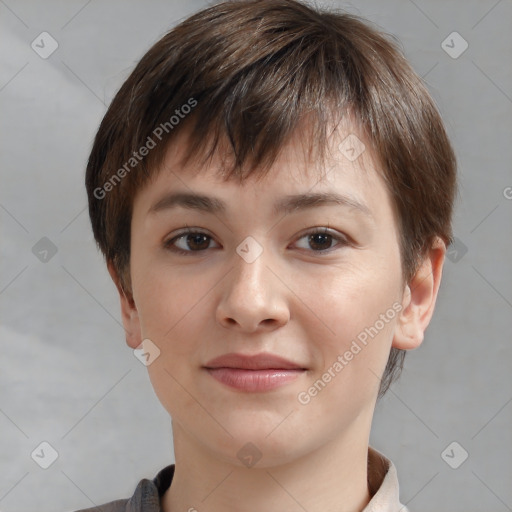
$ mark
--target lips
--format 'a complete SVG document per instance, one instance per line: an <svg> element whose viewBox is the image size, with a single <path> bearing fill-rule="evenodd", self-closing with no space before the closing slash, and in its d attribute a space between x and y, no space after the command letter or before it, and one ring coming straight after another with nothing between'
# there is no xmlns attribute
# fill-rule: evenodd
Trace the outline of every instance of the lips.
<svg viewBox="0 0 512 512"><path fill-rule="evenodd" d="M204 367L211 377L224 385L242 392L264 392L276 389L298 378L306 372L306 368L298 364L278 356L266 353L251 356L233 353L224 355L209 361Z"/></svg>
<svg viewBox="0 0 512 512"><path fill-rule="evenodd" d="M254 355L249 355L231 353L213 359L204 365L208 369L223 368L232 368L248 370L282 369L285 370L303 370L307 369L300 365L276 355L265 353Z"/></svg>

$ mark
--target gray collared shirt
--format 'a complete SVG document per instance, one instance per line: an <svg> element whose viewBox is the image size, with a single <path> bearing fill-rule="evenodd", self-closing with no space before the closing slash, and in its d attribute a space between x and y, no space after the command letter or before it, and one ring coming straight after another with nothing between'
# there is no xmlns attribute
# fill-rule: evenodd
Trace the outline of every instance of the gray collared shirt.
<svg viewBox="0 0 512 512"><path fill-rule="evenodd" d="M408 512L407 508L399 502L399 488L396 469L392 462L370 446L368 454L368 484L371 500L362 512ZM102 505L87 509L83 509L75 512L161 512L160 500L171 484L174 473L175 465L170 465L160 471L153 480L142 479L137 486L131 498L118 500Z"/></svg>

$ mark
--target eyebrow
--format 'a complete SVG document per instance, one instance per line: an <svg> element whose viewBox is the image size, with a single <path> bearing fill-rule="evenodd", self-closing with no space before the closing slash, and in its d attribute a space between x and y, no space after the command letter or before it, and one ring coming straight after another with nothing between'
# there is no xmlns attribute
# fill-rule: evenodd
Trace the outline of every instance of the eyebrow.
<svg viewBox="0 0 512 512"><path fill-rule="evenodd" d="M354 197L333 192L316 192L285 196L276 203L275 202L273 210L274 214L288 214L296 211L308 209L313 207L329 205L337 205L346 207L357 211L369 217L373 217L372 213L368 206ZM201 194L181 192L167 194L156 202L148 211L148 213L157 213L162 211L178 207L215 214L225 214L226 210L226 203L217 198Z"/></svg>

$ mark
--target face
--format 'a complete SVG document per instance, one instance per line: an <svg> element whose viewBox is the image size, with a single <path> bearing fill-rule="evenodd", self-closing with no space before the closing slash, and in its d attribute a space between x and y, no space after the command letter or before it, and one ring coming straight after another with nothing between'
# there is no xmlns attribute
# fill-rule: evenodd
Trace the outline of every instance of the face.
<svg viewBox="0 0 512 512"><path fill-rule="evenodd" d="M123 313L133 349L145 338L146 350L161 352L147 368L158 397L173 419L173 428L183 430L198 444L221 458L241 465L237 452L250 441L262 454L261 466L283 463L340 438L367 437L382 374L392 345L405 298L401 271L398 230L390 198L376 164L368 149L352 162L350 152L335 150L350 131L333 135L331 159L325 168L305 161L301 145L293 141L287 145L267 176L257 181L252 177L242 184L220 179L218 159L196 173L192 164L178 168L179 149L170 149L160 173L135 197L131 233L131 277L134 306ZM184 131L172 148L182 148L186 142Z"/></svg>

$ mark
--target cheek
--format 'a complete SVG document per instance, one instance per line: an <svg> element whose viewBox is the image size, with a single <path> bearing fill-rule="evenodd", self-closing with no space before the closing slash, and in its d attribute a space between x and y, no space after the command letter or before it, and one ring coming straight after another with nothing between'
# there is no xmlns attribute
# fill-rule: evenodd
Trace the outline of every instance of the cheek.
<svg viewBox="0 0 512 512"><path fill-rule="evenodd" d="M135 275L134 289L138 289L136 298L141 328L142 336L150 339L157 344L162 352L168 352L172 350L173 354L186 354L192 352L197 344L205 343L203 339L205 330L200 324L205 317L205 308L208 308L208 290L212 287L204 278L197 279L197 274L193 275L188 279L186 271L156 264L139 262L139 267L142 271Z"/></svg>
<svg viewBox="0 0 512 512"><path fill-rule="evenodd" d="M375 365L379 368L389 352L394 326L398 315L393 306L400 297L401 270L398 258L372 258L368 255L362 255L357 262L325 268L322 275L301 277L296 288L301 290L301 301L310 308L302 308L303 314L311 318L308 322L302 321L308 330L308 339L312 340L311 353L314 358L313 351L317 352L319 366L328 367L336 360L337 356L351 350L358 353L353 359L365 364L375 359ZM358 352L357 344L362 348Z"/></svg>
<svg viewBox="0 0 512 512"><path fill-rule="evenodd" d="M164 407L175 419L185 418L190 414L197 414L197 401L187 390L194 389L194 367L200 367L203 347L211 345L211 341L204 338L212 331L206 323L213 315L207 292L213 286L204 279L198 279L197 274L188 278L186 272L155 265L148 265L144 273L140 274L138 284L140 306L139 312L142 336L151 339L160 349L160 356L147 368L150 380L157 396Z"/></svg>

